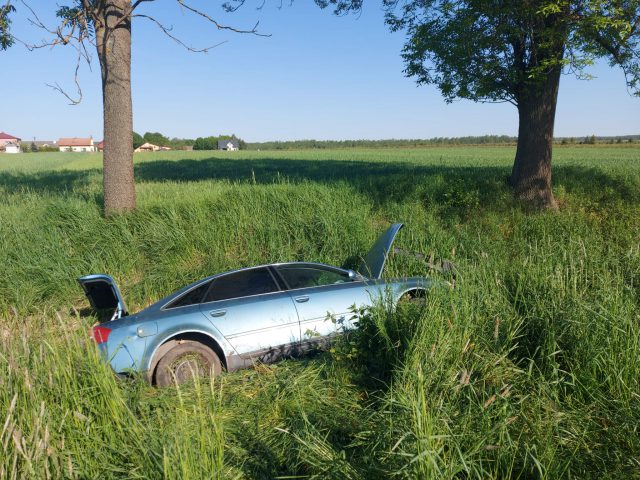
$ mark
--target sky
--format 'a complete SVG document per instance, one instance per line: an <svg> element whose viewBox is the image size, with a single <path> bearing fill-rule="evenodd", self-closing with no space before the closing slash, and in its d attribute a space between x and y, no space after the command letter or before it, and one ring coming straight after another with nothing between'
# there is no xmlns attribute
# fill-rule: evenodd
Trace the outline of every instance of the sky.
<svg viewBox="0 0 640 480"><path fill-rule="evenodd" d="M450 137L491 134L517 135L517 109L509 104L480 104L462 100L447 104L434 85L417 86L414 80L404 76L401 52L405 37L403 33L391 33L385 25L380 3L368 2L360 15L339 17L307 0L283 4L267 1L259 11L250 1L233 14L224 13L219 2L192 0L192 5L206 10L224 24L249 30L259 20L258 30L270 38L218 30L202 19L180 10L176 1L164 0L144 4L139 13L151 14L173 28L172 33L196 48L223 43L205 54L190 53L167 37L152 23L142 18L133 20L132 81L134 128L136 132L158 131L170 137L188 138L233 133L250 142L303 139L370 139ZM88 136L102 140L102 107L99 66L94 55L92 68L82 64L79 77L83 93L82 103L74 106L46 84L57 84L74 93L75 54L71 47L46 48L30 52L19 44L0 54L0 130L25 139L55 140L61 137ZM640 134L640 98L629 96L622 72L599 62L588 71L596 78L588 81L562 76L555 127L555 136L619 135ZM19 10L14 19L13 34L31 44L46 38L46 33L29 24L23 4L16 4ZM46 24L55 25L55 3L48 0L32 0L30 4Z"/></svg>

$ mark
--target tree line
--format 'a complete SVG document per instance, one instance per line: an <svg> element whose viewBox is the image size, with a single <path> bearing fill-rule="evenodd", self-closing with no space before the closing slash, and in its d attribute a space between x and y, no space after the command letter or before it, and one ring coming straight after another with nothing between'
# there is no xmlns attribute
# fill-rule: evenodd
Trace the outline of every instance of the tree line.
<svg viewBox="0 0 640 480"><path fill-rule="evenodd" d="M178 150L184 150L188 149L199 150L218 150L218 140L237 140L240 149L246 149L246 142L234 134L230 135L221 134L217 136L199 137L195 139L183 138L174 137L170 138L158 132L146 132L143 136L133 131L133 148L135 149L146 143Z"/></svg>
<svg viewBox="0 0 640 480"><path fill-rule="evenodd" d="M246 150L280 150L313 149L358 148L408 148L434 146L477 145L517 145L518 137L502 135L485 135L483 136L444 137L436 137L428 139L392 139L370 140L302 140L282 141L250 142L246 143ZM554 143L565 145L570 144L614 144L631 143L640 141L640 135L609 137L598 137L592 135L583 137L562 137L554 138Z"/></svg>
<svg viewBox="0 0 640 480"><path fill-rule="evenodd" d="M145 132L143 136L133 131L133 148L135 149L148 142L155 145L168 147L174 150L218 150L218 140L237 140L240 150L283 150L316 149L369 148L414 148L434 146L495 145L517 145L517 137L504 135L465 136L459 137L435 137L427 139L336 140L305 140L250 142L245 141L234 134L204 137L194 139L174 137L170 138L158 132ZM553 143L563 145L630 144L640 142L640 135L606 136L589 135L584 137L554 137ZM55 152L59 150L57 146L38 146L32 142L22 142L21 147L23 152Z"/></svg>

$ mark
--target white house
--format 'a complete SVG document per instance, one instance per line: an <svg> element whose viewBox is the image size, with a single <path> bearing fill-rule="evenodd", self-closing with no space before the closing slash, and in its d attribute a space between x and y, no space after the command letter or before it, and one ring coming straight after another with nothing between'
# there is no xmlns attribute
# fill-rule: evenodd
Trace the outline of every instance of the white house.
<svg viewBox="0 0 640 480"><path fill-rule="evenodd" d="M64 152L96 152L96 146L95 146L92 138L80 138L75 137L71 138L60 138L58 142L59 151Z"/></svg>
<svg viewBox="0 0 640 480"><path fill-rule="evenodd" d="M239 150L239 145L238 141L234 139L229 139L231 140L219 140L218 143L218 150L235 151Z"/></svg>
<svg viewBox="0 0 640 480"><path fill-rule="evenodd" d="M5 153L10 154L14 154L21 153L21 147L19 143L8 143L4 145L5 151Z"/></svg>

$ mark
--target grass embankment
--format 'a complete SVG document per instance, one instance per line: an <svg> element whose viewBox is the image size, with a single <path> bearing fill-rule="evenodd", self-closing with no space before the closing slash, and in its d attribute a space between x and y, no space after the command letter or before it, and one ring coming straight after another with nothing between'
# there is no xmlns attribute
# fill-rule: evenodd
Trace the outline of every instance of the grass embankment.
<svg viewBox="0 0 640 480"><path fill-rule="evenodd" d="M262 152L227 154L170 153L135 157L140 209L127 217L101 218L100 158L96 155L50 154L0 157L0 412L0 477L155 478L507 478L629 478L640 473L640 148L556 148L554 179L560 214L527 215L514 203L504 183L513 154L512 147L411 149L407 150ZM350 265L391 221L406 221L398 247L456 262L455 289L433 291L423 312L410 309L391 316L381 308L370 315L362 328L324 355L225 375L208 384L157 391L140 382L120 382L111 376L86 337L93 318L80 313L86 304L74 279L85 273L106 272L116 277L132 311L207 274L250 264L303 259ZM394 257L388 275L439 275L417 260Z"/></svg>

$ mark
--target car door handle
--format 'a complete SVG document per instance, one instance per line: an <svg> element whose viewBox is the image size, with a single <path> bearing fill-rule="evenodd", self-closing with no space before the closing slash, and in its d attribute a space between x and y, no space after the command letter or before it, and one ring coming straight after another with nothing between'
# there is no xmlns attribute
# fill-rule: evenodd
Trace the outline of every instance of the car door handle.
<svg viewBox="0 0 640 480"><path fill-rule="evenodd" d="M210 314L213 317L220 317L225 315L226 314L226 310L213 310L215 311L211 311Z"/></svg>
<svg viewBox="0 0 640 480"><path fill-rule="evenodd" d="M308 301L309 300L309 296L305 296L307 295L303 296L295 297L295 301L299 303L304 303Z"/></svg>

